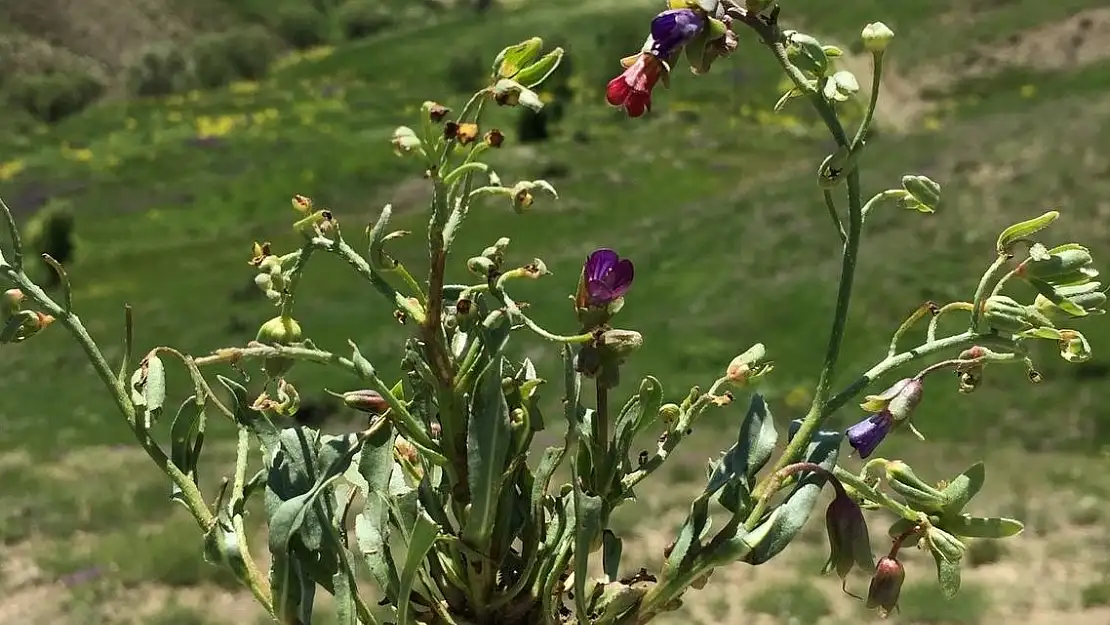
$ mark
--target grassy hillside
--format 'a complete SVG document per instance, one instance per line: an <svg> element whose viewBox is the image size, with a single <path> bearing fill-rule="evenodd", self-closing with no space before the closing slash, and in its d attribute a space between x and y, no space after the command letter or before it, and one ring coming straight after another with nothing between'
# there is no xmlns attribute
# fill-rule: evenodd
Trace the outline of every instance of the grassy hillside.
<svg viewBox="0 0 1110 625"><path fill-rule="evenodd" d="M771 111L782 84L772 60L750 39L704 78L680 70L647 119L628 120L603 105L602 90L621 57L637 49L654 4L640 0L522 2L479 16L464 10L426 10L356 42L344 41L336 12L328 12L326 44L298 52L281 40L264 76L215 89L184 88L165 97L132 97L122 74L137 49L171 38L185 49L200 36L255 24L281 39L268 11L219 0L119 3L110 20L96 20L55 0L56 21L41 23L19 17L20 2L0 2L10 40L29 37L82 63L105 76L105 94L82 112L47 125L10 104L0 136L0 192L25 225L42 208L71 210L79 245L70 268L79 313L113 360L119 356L123 302L134 305L139 349L167 343L194 353L246 342L274 311L252 284L250 242L268 240L280 251L295 246L289 197L300 192L333 209L350 237L392 201L400 228L421 229L426 188L412 163L394 157L387 140L396 125L415 123L418 104L430 98L458 107L491 56L504 45L535 34L569 49L566 83L574 95L548 141L522 143L516 111L496 110L487 124L504 129L509 139L493 159L504 180L543 177L557 185L561 197L520 216L494 201L468 218L452 271L464 277L464 259L502 236L511 237L510 258L523 262L539 255L555 274L520 290L547 327L570 330L574 322L567 301L583 256L596 246L608 245L636 261L637 279L621 321L646 336L628 377L650 371L675 395L711 379L734 355L760 340L778 364L766 390L784 419L804 407L823 351L840 249L812 179L829 143L802 105ZM892 3L873 0L785 2L784 19L850 51L863 23L881 18L898 33L883 88L877 137L864 166L864 188L873 192L894 185L903 173L924 173L945 185L946 203L936 215L920 216L885 207L869 218L841 381L881 359L891 332L921 301L969 299L1002 227L1054 207L1064 212L1052 235L1060 242L1082 240L1104 261L1109 257L1110 137L1110 12L1095 0ZM0 533L43 583L95 567L126 591L77 588L73 605L102 611L174 588L214 581L177 533L190 532L163 502L161 483L137 479L122 489L128 505L120 508L118 487L77 487L88 470L113 486L133 474L134 457L114 447L128 438L80 353L59 330L0 353L1 495L17 503L0 513ZM933 444L926 453L1074 453L1077 468L1110 445L1110 414L1101 398L1110 374L1110 326L1095 319L1083 324L1097 357L1082 366L1066 365L1046 349L1038 362L1046 382L1033 388L1019 371L991 371L984 388L966 397L938 378L916 420ZM349 337L386 373L396 371L397 329L389 315L338 261L322 257L309 272L297 314L317 345L340 348ZM320 389L345 383L301 366L295 382L327 412ZM92 33L107 43L136 31L135 49L98 48L69 33ZM126 557L134 527L149 528L150 559ZM1051 467L1062 455L1008 456L1009 462ZM419 271L421 241L415 237L397 249ZM548 367L556 361L535 342L523 346ZM716 450L702 443L689 449L693 466ZM867 59L850 54L843 63L863 78ZM1044 487L1041 481L1003 482L999 491ZM972 623L971 617L924 615L918 621ZM1066 601L1077 607L1080 584L1070 584ZM708 601L699 619L721 618ZM1051 527L1089 527L1069 517ZM223 620L241 608L230 598ZM45 71L28 63L20 73Z"/></svg>

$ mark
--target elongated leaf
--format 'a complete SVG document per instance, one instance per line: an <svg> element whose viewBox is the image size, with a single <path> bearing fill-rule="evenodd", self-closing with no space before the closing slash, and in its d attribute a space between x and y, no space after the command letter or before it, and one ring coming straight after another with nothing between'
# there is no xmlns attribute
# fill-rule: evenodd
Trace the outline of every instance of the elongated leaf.
<svg viewBox="0 0 1110 625"><path fill-rule="evenodd" d="M353 480L356 485L363 489L365 500L364 509L356 518L355 533L359 549L366 561L371 574L382 592L391 597L396 597L399 587L399 579L388 548L389 532L387 499L390 480L394 469L393 453L395 430L387 422L367 439L360 453L356 474L361 481Z"/></svg>
<svg viewBox="0 0 1110 625"><path fill-rule="evenodd" d="M1023 523L1014 519L999 517L974 517L966 515L945 517L940 525L946 531L954 535L975 538L991 538L996 539L1014 536L1021 533L1024 529Z"/></svg>
<svg viewBox="0 0 1110 625"><path fill-rule="evenodd" d="M944 508L945 515L955 515L960 513L971 499L980 491L985 480L985 465L981 462L977 462L951 481L946 488L942 491L947 502Z"/></svg>
<svg viewBox="0 0 1110 625"><path fill-rule="evenodd" d="M468 481L471 497L470 512L463 530L463 540L477 549L487 544L493 532L504 474L507 468L512 440L512 434L508 407L502 390L500 366L494 365L485 371L480 379L472 401L467 436Z"/></svg>
<svg viewBox="0 0 1110 625"><path fill-rule="evenodd" d="M564 410L564 415L571 433L579 431L583 410L580 402L581 388L581 377L575 368L575 356L572 348L565 344L562 350L564 365L564 385L565 391L563 404Z"/></svg>
<svg viewBox="0 0 1110 625"><path fill-rule="evenodd" d="M607 578L607 583L616 581L619 576L619 567L623 549L623 542L615 533L608 529L605 529L603 535L602 552L603 550L603 570Z"/></svg>
<svg viewBox="0 0 1110 625"><path fill-rule="evenodd" d="M171 424L171 461L184 473L195 479L196 461L196 452L199 452L199 445L196 445L196 438L203 435L203 430L200 430L204 414L204 400L198 400L196 395L192 395L181 404Z"/></svg>
<svg viewBox="0 0 1110 625"><path fill-rule="evenodd" d="M745 559L748 563L756 565L766 562L782 551L795 537L809 518L827 478L813 473L806 473L786 499L776 510L774 515L761 525L769 525L766 537L759 541ZM806 460L831 471L837 461L841 439L839 432L819 432L807 448Z"/></svg>
<svg viewBox="0 0 1110 625"><path fill-rule="evenodd" d="M932 553L936 565L938 582L943 596L949 599L953 598L959 591L961 584L961 569L959 561L952 561L945 558L939 553L935 549Z"/></svg>
<svg viewBox="0 0 1110 625"><path fill-rule="evenodd" d="M333 577L334 597L336 612L336 625L358 625L354 596L347 571L342 570Z"/></svg>
<svg viewBox="0 0 1110 625"><path fill-rule="evenodd" d="M1059 211L1049 211L1038 217L1017 223L1006 228L1000 235L997 241L996 246L998 253L1006 253L1014 243L1039 231L1047 227L1059 217Z"/></svg>
<svg viewBox="0 0 1110 625"><path fill-rule="evenodd" d="M439 526L421 511L416 516L414 526L407 545L407 552L400 578L399 593L397 599L398 625L413 625L415 621L410 613L411 609L410 598L415 581L425 558L434 545L439 533Z"/></svg>
<svg viewBox="0 0 1110 625"><path fill-rule="evenodd" d="M707 484L705 492L709 495L714 494L731 481L741 477L750 481L769 460L776 446L778 434L774 426L773 418L762 395L754 394L743 422L739 431L737 443L728 450L717 465Z"/></svg>
<svg viewBox="0 0 1110 625"><path fill-rule="evenodd" d="M602 531L603 500L599 497L587 494L575 485L574 493L576 525L575 529L574 560L574 583L576 608L579 623L589 623L586 589L590 549L593 541Z"/></svg>
<svg viewBox="0 0 1110 625"><path fill-rule="evenodd" d="M221 375L216 375L217 381L228 390L232 398L231 407L237 424L247 427L259 438L265 453L264 458L267 467L269 468L280 445L280 431L265 415L250 408L251 403L249 399L247 390L237 382Z"/></svg>
<svg viewBox="0 0 1110 625"><path fill-rule="evenodd" d="M665 571L677 572L687 565L689 557L698 553L696 548L701 546L701 538L708 530L711 525L711 520L708 509L710 496L703 494L692 501L690 511L675 540L665 564Z"/></svg>
<svg viewBox="0 0 1110 625"><path fill-rule="evenodd" d="M642 380L638 393L632 397L619 414L615 422L615 439L617 443L617 452L622 461L626 459L636 436L648 428L658 417L658 413L663 397L663 387L655 377L647 376Z"/></svg>

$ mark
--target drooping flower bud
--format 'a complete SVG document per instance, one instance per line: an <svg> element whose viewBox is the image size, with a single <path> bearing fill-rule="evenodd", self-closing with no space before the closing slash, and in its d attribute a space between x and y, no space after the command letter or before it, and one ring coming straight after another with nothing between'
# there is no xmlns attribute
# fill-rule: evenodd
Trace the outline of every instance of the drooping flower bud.
<svg viewBox="0 0 1110 625"><path fill-rule="evenodd" d="M389 404L380 393L370 390L357 390L347 392L342 395L342 399L345 405L358 411L376 415L380 415L389 409Z"/></svg>
<svg viewBox="0 0 1110 625"><path fill-rule="evenodd" d="M0 319L6 320L9 317L17 312L21 309L21 304L25 297L22 291L18 289L9 289L0 296Z"/></svg>
<svg viewBox="0 0 1110 625"><path fill-rule="evenodd" d="M391 141L395 153L399 156L401 156L422 148L422 142L411 128L404 126L400 126L394 132Z"/></svg>
<svg viewBox="0 0 1110 625"><path fill-rule="evenodd" d="M865 605L869 608L878 608L881 617L886 618L896 607L905 578L904 566L894 557L884 556L878 561L871 580Z"/></svg>
<svg viewBox="0 0 1110 625"><path fill-rule="evenodd" d="M898 381L880 394L866 396L860 407L869 412L879 412L883 410L888 410L896 421L902 421L909 418L923 397L923 384L921 380L914 378L906 378Z"/></svg>
<svg viewBox="0 0 1110 625"><path fill-rule="evenodd" d="M422 106L422 110L432 123L439 123L449 114L451 109L447 107L432 101L425 101Z"/></svg>
<svg viewBox="0 0 1110 625"><path fill-rule="evenodd" d="M757 343L733 359L726 369L726 375L730 382L737 385L743 385L773 370L773 365L764 361L766 350L762 343Z"/></svg>
<svg viewBox="0 0 1110 625"><path fill-rule="evenodd" d="M843 487L837 484L836 495L826 510L826 525L830 548L830 556L823 572L835 571L842 580L846 578L854 566L858 566L865 570L870 570L875 565L865 518L860 506L844 491Z"/></svg>

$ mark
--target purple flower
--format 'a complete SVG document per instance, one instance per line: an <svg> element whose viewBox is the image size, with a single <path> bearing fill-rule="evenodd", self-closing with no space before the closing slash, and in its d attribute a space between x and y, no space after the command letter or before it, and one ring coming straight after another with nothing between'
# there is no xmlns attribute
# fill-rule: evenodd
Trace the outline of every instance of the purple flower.
<svg viewBox="0 0 1110 625"><path fill-rule="evenodd" d="M651 53L660 58L667 59L698 35L706 25L707 21L705 16L699 12L689 9L675 9L662 12L653 19L651 25L651 35L653 42Z"/></svg>
<svg viewBox="0 0 1110 625"><path fill-rule="evenodd" d="M846 434L850 444L857 452L861 459L865 459L872 453L891 430L894 423L894 418L887 409L870 416L866 419L848 428Z"/></svg>
<svg viewBox="0 0 1110 625"><path fill-rule="evenodd" d="M589 304L595 306L605 306L622 297L628 290L633 282L634 272L633 263L627 259L621 259L617 253L611 249L601 248L590 254L585 263L584 270L584 282Z"/></svg>

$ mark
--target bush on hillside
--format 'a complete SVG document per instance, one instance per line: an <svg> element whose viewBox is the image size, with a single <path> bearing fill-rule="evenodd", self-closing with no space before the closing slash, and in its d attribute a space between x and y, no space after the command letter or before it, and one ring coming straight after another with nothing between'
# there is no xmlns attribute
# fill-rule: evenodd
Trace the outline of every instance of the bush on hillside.
<svg viewBox="0 0 1110 625"><path fill-rule="evenodd" d="M340 6L336 13L337 20L345 38L349 40L362 39L382 31L394 24L395 20L388 10L375 0L351 0Z"/></svg>
<svg viewBox="0 0 1110 625"><path fill-rule="evenodd" d="M192 47L192 57L197 81L203 88L217 88L228 84L236 80L257 80L265 76L278 51L272 36L264 27L256 25L202 36L197 38Z"/></svg>
<svg viewBox="0 0 1110 625"><path fill-rule="evenodd" d="M194 81L191 64L187 54L179 47L170 42L166 42L148 47L139 53L127 67L127 83L129 91L134 95L142 97L154 97L183 92L191 88Z"/></svg>
<svg viewBox="0 0 1110 625"><path fill-rule="evenodd" d="M52 201L34 215L28 223L23 234L25 245L40 259L39 278L50 287L56 286L59 281L57 274L46 262L41 260L41 254L47 254L65 266L74 259L76 247L75 222L71 205L68 201Z"/></svg>
<svg viewBox="0 0 1110 625"><path fill-rule="evenodd" d="M462 93L473 91L481 87L489 79L490 69L488 62L484 61L481 53L471 49L465 49L454 53L447 63L445 80L446 84L452 91Z"/></svg>
<svg viewBox="0 0 1110 625"><path fill-rule="evenodd" d="M305 49L324 44L328 38L329 23L326 16L319 10L304 4L295 4L278 11L275 20L275 28L284 41L294 48Z"/></svg>
<svg viewBox="0 0 1110 625"><path fill-rule="evenodd" d="M8 96L12 104L22 109L41 122L52 124L83 110L99 98L105 87L101 80L89 73L77 71L66 71L32 75L17 75L12 77L7 85Z"/></svg>

